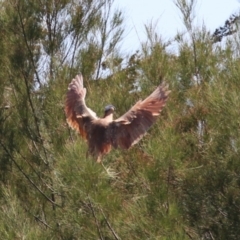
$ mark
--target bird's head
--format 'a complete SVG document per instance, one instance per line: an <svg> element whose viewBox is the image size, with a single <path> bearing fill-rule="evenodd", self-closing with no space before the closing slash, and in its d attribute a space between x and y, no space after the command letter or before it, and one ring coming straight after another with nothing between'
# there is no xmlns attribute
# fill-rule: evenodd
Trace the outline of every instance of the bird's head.
<svg viewBox="0 0 240 240"><path fill-rule="evenodd" d="M110 115L112 115L115 110L115 107L114 106L110 104L111 105L107 105L104 110L104 118Z"/></svg>

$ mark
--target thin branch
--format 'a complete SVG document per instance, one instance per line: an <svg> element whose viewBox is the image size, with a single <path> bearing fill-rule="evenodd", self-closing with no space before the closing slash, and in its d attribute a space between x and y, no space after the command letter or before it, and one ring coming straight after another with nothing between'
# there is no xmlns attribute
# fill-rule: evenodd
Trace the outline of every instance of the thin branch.
<svg viewBox="0 0 240 240"><path fill-rule="evenodd" d="M108 5L108 9L105 10L105 16L104 16L105 18L103 24L103 28L101 30L101 48L100 55L97 68L96 79L97 81L99 78L100 70L104 53L104 48L106 44L107 38L107 29L110 16L111 6L112 8L112 3L110 2L109 1ZM106 5L108 4L105 5L107 7Z"/></svg>
<svg viewBox="0 0 240 240"><path fill-rule="evenodd" d="M170 184L171 170L171 165L169 165L168 168L167 185L167 213L169 213L169 192Z"/></svg>
<svg viewBox="0 0 240 240"><path fill-rule="evenodd" d="M240 16L238 15L232 14L229 19L226 20L224 26L217 28L213 34L212 33L212 37L213 43L221 42L223 38L223 37L227 36L232 35L237 32L237 25L240 19Z"/></svg>
<svg viewBox="0 0 240 240"><path fill-rule="evenodd" d="M212 234L210 230L208 232L212 240L216 240L215 239Z"/></svg>
<svg viewBox="0 0 240 240"><path fill-rule="evenodd" d="M20 166L15 160L11 154L2 142L0 140L0 144L4 150L8 155L9 157L18 169L24 176L34 187L35 188L50 202L55 206L61 207L53 201L47 196L46 195L32 180L33 179L30 179Z"/></svg>
<svg viewBox="0 0 240 240"><path fill-rule="evenodd" d="M50 229L53 230L53 228L44 221L38 217L33 214L32 214L35 219Z"/></svg>
<svg viewBox="0 0 240 240"><path fill-rule="evenodd" d="M102 235L98 221L96 217L96 215L94 209L92 205L92 201L91 203L89 196L88 199L92 213L95 221L96 227L97 225L98 234L101 240L105 240L104 239Z"/></svg>
<svg viewBox="0 0 240 240"><path fill-rule="evenodd" d="M120 239L110 224L105 215L102 209L101 210L102 214L106 222L108 227L111 231L116 240L120 240Z"/></svg>
<svg viewBox="0 0 240 240"><path fill-rule="evenodd" d="M23 205L24 206L22 206L25 211L32 216L38 221L44 225L48 228L52 230L54 229L49 225L46 223L47 222L41 219L37 216L32 213Z"/></svg>
<svg viewBox="0 0 240 240"><path fill-rule="evenodd" d="M24 159L31 168L42 182L43 184L53 192L54 192L54 189L45 182L40 175L35 169L32 164L28 161L26 157L24 157L18 150L17 153L22 157L20 158ZM29 146L30 153L31 152L34 156L34 154L30 148Z"/></svg>
<svg viewBox="0 0 240 240"><path fill-rule="evenodd" d="M46 161L48 161L47 152L44 146L44 143L43 138L42 138L40 129L39 124L39 120L36 113L33 103L31 96L31 95L27 79L26 78L25 74L23 74L25 84L27 92L28 100L30 104L31 109L33 114L34 119L36 128L40 142L42 146L44 153ZM48 163L44 161L45 164L49 164Z"/></svg>
<svg viewBox="0 0 240 240"><path fill-rule="evenodd" d="M39 158L47 165L48 165L48 164L41 155L41 154L37 146L35 141L33 140L32 139L32 143L34 147L37 152ZM32 135L30 130L28 126L27 128L29 129L29 133ZM33 150L30 150L33 155L35 154L31 151Z"/></svg>
<svg viewBox="0 0 240 240"><path fill-rule="evenodd" d="M31 57L31 61L33 65L34 69L34 72L36 76L38 84L41 86L42 86L42 84L39 77L37 70L37 66L36 68L33 55L33 52L32 52L28 43L28 42L25 30L23 21L22 16L20 12L19 5L17 5L17 12L19 16L21 28L22 28L22 31L24 38L25 43L28 51Z"/></svg>
<svg viewBox="0 0 240 240"><path fill-rule="evenodd" d="M193 238L188 231L184 228L183 229L184 231L190 239L194 239Z"/></svg>

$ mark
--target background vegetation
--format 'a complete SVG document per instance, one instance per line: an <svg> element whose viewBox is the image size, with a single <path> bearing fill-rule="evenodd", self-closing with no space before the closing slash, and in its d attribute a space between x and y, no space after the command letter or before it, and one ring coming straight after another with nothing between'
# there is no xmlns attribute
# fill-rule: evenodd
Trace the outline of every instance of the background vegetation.
<svg viewBox="0 0 240 240"><path fill-rule="evenodd" d="M191 239L240 239L240 165L239 161L240 145L240 120L239 116L240 102L240 59L239 33L235 30L221 35L220 29L212 35L205 26L197 28L193 25L194 15L194 1L177 0L176 5L182 14L186 29L185 33L176 33L176 38L171 42L164 42L152 26L145 27L148 39L135 54L122 55L119 45L123 36L124 20L122 12L113 8L113 0L83 0L79 1L59 0L2 0L0 4L0 189L0 239ZM121 115L140 98L147 96L163 79L168 82L172 91L170 98L159 120L141 142L128 151L115 150L105 157L104 164L111 172L110 176L100 164L85 159L86 143L67 126L63 109L66 90L70 81L78 72L82 72L88 89L87 104L101 116L104 105L111 103L117 107L116 117ZM176 45L177 54L169 52L168 47L173 41ZM232 27L238 17L234 16L225 27Z"/></svg>

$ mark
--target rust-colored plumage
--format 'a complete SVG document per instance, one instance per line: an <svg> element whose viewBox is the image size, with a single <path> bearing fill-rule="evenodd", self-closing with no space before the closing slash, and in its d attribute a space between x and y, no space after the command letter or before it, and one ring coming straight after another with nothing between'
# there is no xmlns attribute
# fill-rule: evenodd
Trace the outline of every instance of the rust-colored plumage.
<svg viewBox="0 0 240 240"><path fill-rule="evenodd" d="M105 107L105 114L103 118L97 117L96 113L86 106L85 102L86 90L83 85L83 80L82 75L78 75L70 82L68 89L65 106L65 111L68 124L79 132L83 138L87 140L89 149L88 152L100 162L102 155L106 154L110 151L112 146L115 148L119 147L123 149L128 149L139 141L156 120L166 103L170 91L168 91L168 86L163 84L157 87L155 91L151 94L143 101L139 101L127 112L119 118L113 121L113 116L114 108L111 104Z"/></svg>

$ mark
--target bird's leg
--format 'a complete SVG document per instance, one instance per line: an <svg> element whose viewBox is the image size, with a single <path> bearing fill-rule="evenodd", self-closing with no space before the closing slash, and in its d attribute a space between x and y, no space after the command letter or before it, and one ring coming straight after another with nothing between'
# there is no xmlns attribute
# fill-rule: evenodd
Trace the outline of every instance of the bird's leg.
<svg viewBox="0 0 240 240"><path fill-rule="evenodd" d="M86 155L86 159L90 158L89 157L89 150L87 150Z"/></svg>
<svg viewBox="0 0 240 240"><path fill-rule="evenodd" d="M110 178L116 178L118 174L119 173L114 172L114 170L109 167L107 169L101 161L102 168L103 167L107 174Z"/></svg>
<svg viewBox="0 0 240 240"><path fill-rule="evenodd" d="M100 163L101 163L102 166L109 176L109 169L106 168L101 160L101 155L99 154L97 158L97 162Z"/></svg>
<svg viewBox="0 0 240 240"><path fill-rule="evenodd" d="M99 163L103 162L101 160L101 155L98 155L97 160L98 164Z"/></svg>
<svg viewBox="0 0 240 240"><path fill-rule="evenodd" d="M113 178L113 175L111 173L110 168L106 168L103 163L104 162L100 162L102 166L110 178Z"/></svg>
<svg viewBox="0 0 240 240"><path fill-rule="evenodd" d="M97 161L99 163L101 163L102 167L103 167L107 174L110 178L116 178L118 174L117 173L113 171L114 170L110 168L112 167L108 167L106 168L101 160L101 158L99 155Z"/></svg>

